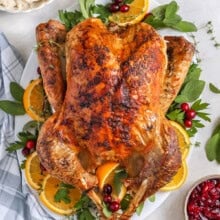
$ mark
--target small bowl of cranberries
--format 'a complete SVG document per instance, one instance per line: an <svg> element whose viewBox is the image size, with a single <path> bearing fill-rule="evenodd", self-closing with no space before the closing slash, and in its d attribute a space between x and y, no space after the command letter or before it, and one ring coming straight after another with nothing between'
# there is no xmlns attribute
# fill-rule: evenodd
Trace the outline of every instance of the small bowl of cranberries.
<svg viewBox="0 0 220 220"><path fill-rule="evenodd" d="M220 175L212 175L203 178L196 182L190 190L187 195L184 209L185 215L186 220L220 220Z"/></svg>

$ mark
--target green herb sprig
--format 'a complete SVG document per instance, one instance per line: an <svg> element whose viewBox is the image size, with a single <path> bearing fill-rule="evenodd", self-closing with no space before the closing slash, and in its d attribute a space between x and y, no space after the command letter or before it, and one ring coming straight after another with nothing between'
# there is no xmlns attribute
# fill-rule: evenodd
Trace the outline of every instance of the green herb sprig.
<svg viewBox="0 0 220 220"><path fill-rule="evenodd" d="M39 131L42 124L42 123L35 121L29 121L23 126L23 130L17 134L18 140L10 144L9 145L6 150L7 151L10 153L16 151L25 147L26 143L28 140L32 140L36 141L38 136Z"/></svg>
<svg viewBox="0 0 220 220"><path fill-rule="evenodd" d="M101 19L104 23L107 23L108 22L108 18L110 14L110 13L107 6L99 4L95 5L95 0L79 0L80 6L80 11L76 10L73 12L66 11L60 10L58 11L61 22L66 26L67 30L69 30L74 26L80 22L90 17L97 17Z"/></svg>
<svg viewBox="0 0 220 220"><path fill-rule="evenodd" d="M77 219L82 220L94 220L96 219L93 215L90 210L92 207L94 210L95 205L93 204L91 200L87 195L83 193L79 201L75 204L74 208L76 212L77 218Z"/></svg>
<svg viewBox="0 0 220 220"><path fill-rule="evenodd" d="M207 34L211 35L210 36L210 39L213 43L214 47L219 48L220 47L220 43L216 40L216 38L214 34L214 31L212 21L208 21L206 25L205 26L207 30Z"/></svg>
<svg viewBox="0 0 220 220"><path fill-rule="evenodd" d="M213 83L210 83L209 86L210 91L211 91L216 94L220 94L220 89L216 87Z"/></svg>
<svg viewBox="0 0 220 220"><path fill-rule="evenodd" d="M69 195L70 191L69 190L74 188L73 186L68 184L62 183L60 183L59 187L55 195L54 196L54 200L55 202L59 202L63 201L66 205L67 204L71 202L71 199Z"/></svg>
<svg viewBox="0 0 220 220"><path fill-rule="evenodd" d="M19 84L15 82L11 82L10 85L10 92L12 96L15 100L14 101L8 100L0 100L0 109L1 109L8 114L15 115L24 115L26 113L23 106L23 98L24 90Z"/></svg>
<svg viewBox="0 0 220 220"><path fill-rule="evenodd" d="M208 140L205 147L206 154L207 158L210 162L211 161L217 160L215 161L220 164L220 125L218 125L214 130L211 136Z"/></svg>
<svg viewBox="0 0 220 220"><path fill-rule="evenodd" d="M176 2L177 1L173 1L168 4L162 5L157 7L151 11L151 12L144 21L152 26L157 29L168 27L182 32L192 32L197 31L197 27L192 23L187 21L182 20L182 18L177 14L179 7Z"/></svg>

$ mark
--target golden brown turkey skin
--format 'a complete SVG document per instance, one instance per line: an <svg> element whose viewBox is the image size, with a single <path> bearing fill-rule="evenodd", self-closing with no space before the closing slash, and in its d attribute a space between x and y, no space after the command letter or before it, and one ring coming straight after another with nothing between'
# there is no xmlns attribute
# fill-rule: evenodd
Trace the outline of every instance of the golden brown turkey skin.
<svg viewBox="0 0 220 220"><path fill-rule="evenodd" d="M67 89L61 110L46 121L41 129L37 144L37 149L41 162L50 173L63 181L74 185L83 190L90 190L89 195L99 207L101 204L95 190L97 186L97 179L94 172L98 166L108 161L116 161L126 170L129 176L124 183L133 198L128 209L120 218L127 219L131 216L140 203L170 181L177 171L181 164L181 156L178 145L176 133L165 117L165 97L162 101L161 95L164 91L164 84L167 79L167 52L166 43L151 26L143 23L128 27L111 31L98 19L86 19L76 26L67 34L66 43L66 71ZM173 58L179 50L173 48ZM179 63L171 59L174 66ZM173 89L179 88L180 84ZM167 101L171 103L172 98ZM170 44L171 49L174 44Z"/></svg>
<svg viewBox="0 0 220 220"><path fill-rule="evenodd" d="M63 55L63 46L65 42L66 36L66 30L64 25L59 22L54 20L51 20L46 23L43 23L37 26L36 31L36 37L38 46L37 51L39 66L40 67L43 80L43 84L48 100L55 111L59 110L61 108L65 93L64 82L62 74L62 69L61 58Z"/></svg>

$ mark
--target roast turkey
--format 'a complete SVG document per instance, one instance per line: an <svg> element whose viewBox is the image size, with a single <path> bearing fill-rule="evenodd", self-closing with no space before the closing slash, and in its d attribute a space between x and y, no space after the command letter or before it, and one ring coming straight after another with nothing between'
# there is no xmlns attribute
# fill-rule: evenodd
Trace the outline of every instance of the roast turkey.
<svg viewBox="0 0 220 220"><path fill-rule="evenodd" d="M176 173L181 165L181 154L179 149L177 135L165 115L167 110L177 94L184 80L193 57L194 47L184 37L162 37L149 24L141 23L127 27L107 26L100 20L96 18L90 18L77 25L66 34L65 28L57 21L50 21L37 27L37 42L41 45L38 50L38 57L44 83L45 90L48 95L55 112L44 124L39 134L37 145L37 152L43 165L49 173L66 183L71 184L87 192L102 213L102 203L98 191L98 180L95 174L97 167L107 162L112 161L118 162L129 176L123 182L132 198L128 209L123 213L117 213L112 219L128 219L132 216L139 204L169 182ZM62 79L60 55L65 41L66 75L66 90Z"/></svg>

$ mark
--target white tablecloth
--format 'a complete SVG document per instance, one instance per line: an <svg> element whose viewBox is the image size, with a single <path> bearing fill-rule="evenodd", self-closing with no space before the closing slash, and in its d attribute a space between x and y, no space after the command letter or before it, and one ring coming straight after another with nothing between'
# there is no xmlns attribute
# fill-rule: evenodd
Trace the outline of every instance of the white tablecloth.
<svg viewBox="0 0 220 220"><path fill-rule="evenodd" d="M189 170L187 181L182 188L171 193L171 194L166 201L147 218L149 220L184 220L184 215L183 211L184 201L187 191L194 182L205 175L220 173L220 166L214 162L210 162L206 159L204 147L207 140L212 132L214 126L219 123L220 115L220 94L214 94L209 91L208 86L210 81L220 88L220 47L218 50L214 47L209 35L208 35L203 27L209 20L213 22L216 39L220 42L220 1L218 0L203 1L199 0L176 0L180 6L180 13L183 18L194 22L199 28L198 32L195 35L198 42L198 49L200 52L202 73L202 77L207 83L204 95L204 101L210 103L209 112L211 112L212 123L206 123L205 128L201 129L197 137L197 141L201 142L200 147L194 147L193 151L188 164ZM76 1L70 0L55 0L55 1L41 10L29 13L17 14L12 14L4 12L0 12L0 32L3 32L7 37L10 43L15 46L26 62L33 47L35 46L35 26L41 22L44 22L51 18L57 17L57 13L58 9L64 9L71 6ZM170 1L165 0L158 0L158 3L164 4Z"/></svg>

